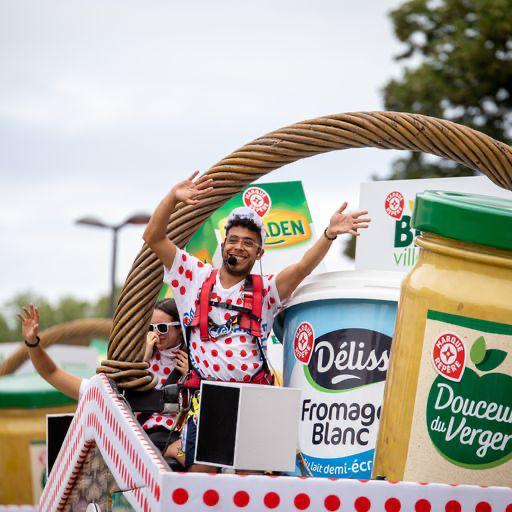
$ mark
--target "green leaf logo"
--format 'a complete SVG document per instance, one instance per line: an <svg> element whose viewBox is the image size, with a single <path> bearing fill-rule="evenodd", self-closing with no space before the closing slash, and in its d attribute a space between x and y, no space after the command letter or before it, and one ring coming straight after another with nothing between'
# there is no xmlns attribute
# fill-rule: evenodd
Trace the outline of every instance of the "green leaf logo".
<svg viewBox="0 0 512 512"><path fill-rule="evenodd" d="M483 336L480 336L472 345L470 352L470 358L478 370L487 372L496 368L503 362L507 355L507 352L497 349L487 349L485 340Z"/></svg>
<svg viewBox="0 0 512 512"><path fill-rule="evenodd" d="M507 355L507 352L497 349L490 349L486 351L484 359L480 363L475 365L478 370L483 371L489 371L494 369L500 365L504 360Z"/></svg>
<svg viewBox="0 0 512 512"><path fill-rule="evenodd" d="M470 358L473 363L478 366L484 359L486 355L486 343L484 337L480 336L473 344L470 351Z"/></svg>

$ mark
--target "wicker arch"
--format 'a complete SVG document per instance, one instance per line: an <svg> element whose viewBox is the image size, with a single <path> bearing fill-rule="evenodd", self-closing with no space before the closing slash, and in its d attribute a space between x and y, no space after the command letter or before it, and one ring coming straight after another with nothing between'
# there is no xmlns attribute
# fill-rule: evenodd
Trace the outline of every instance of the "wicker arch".
<svg viewBox="0 0 512 512"><path fill-rule="evenodd" d="M416 114L389 112L359 112L333 115L300 122L277 130L258 138L227 156L208 170L200 179L212 178L214 190L196 206L178 205L168 224L167 235L182 248L209 215L244 187L258 178L289 163L329 151L366 147L420 151L449 159L486 174L496 185L512 190L512 148L478 131L444 120ZM108 358L98 370L114 375L117 369L130 367L131 362L139 369L144 347L145 330L161 286L163 271L160 262L145 244L134 262L123 288L115 314L109 343ZM117 379L121 387L143 390L153 388L157 379L148 371L144 377L130 377Z"/></svg>
<svg viewBox="0 0 512 512"><path fill-rule="evenodd" d="M112 323L111 319L94 318L76 320L59 324L46 329L40 333L41 342L41 346L47 347L53 344L64 342L75 345L84 345L90 341L90 339L96 336L108 337L111 331ZM0 365L0 376L11 374L28 358L28 350L25 346L21 346L4 360Z"/></svg>

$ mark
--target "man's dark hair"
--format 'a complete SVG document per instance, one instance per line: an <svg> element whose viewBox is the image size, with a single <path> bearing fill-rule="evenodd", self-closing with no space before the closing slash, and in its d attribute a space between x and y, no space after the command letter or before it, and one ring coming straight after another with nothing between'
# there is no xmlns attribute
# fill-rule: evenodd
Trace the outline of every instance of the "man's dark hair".
<svg viewBox="0 0 512 512"><path fill-rule="evenodd" d="M179 321L179 315L176 304L174 299L163 299L165 300L158 301L155 305L154 309L159 310L165 313L171 317L175 321Z"/></svg>
<svg viewBox="0 0 512 512"><path fill-rule="evenodd" d="M234 219L227 224L225 228L226 232L226 238L228 235L229 230L233 227L244 227L258 235L259 244L262 245L261 233L260 228L256 225L254 221L248 218L235 217Z"/></svg>

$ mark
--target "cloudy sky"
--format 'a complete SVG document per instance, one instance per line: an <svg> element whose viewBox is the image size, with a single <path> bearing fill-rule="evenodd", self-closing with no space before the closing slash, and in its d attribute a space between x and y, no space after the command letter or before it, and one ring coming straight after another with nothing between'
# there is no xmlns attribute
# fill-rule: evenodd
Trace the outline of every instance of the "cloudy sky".
<svg viewBox="0 0 512 512"><path fill-rule="evenodd" d="M402 2L391 0L361 0L357 2L288 0L251 2L229 1L71 1L0 0L0 234L1 302L26 289L53 299L69 293L79 297L94 298L109 289L111 235L106 231L73 225L80 216L94 215L108 222L119 222L135 211L151 211L172 185L197 169L205 170L236 148L273 129L319 115L383 108L381 90L390 77L399 75L400 68L392 59L399 51L387 12ZM359 184L375 173L385 174L397 153L367 149L338 152L295 163L271 174L265 181L302 179L316 224L323 227L334 208L346 198L357 208ZM118 280L122 282L142 243L140 227L126 227L120 234ZM342 269L350 265L332 250L327 267Z"/></svg>

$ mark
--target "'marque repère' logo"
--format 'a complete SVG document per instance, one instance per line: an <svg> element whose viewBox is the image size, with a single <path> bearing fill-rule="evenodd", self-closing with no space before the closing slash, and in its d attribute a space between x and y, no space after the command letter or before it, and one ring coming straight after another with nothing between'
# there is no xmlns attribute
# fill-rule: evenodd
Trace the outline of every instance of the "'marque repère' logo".
<svg viewBox="0 0 512 512"><path fill-rule="evenodd" d="M454 333L444 333L438 337L432 348L432 362L436 371L441 375L447 379L457 382L461 380L464 371L466 359L466 352L464 344L460 336Z"/></svg>
<svg viewBox="0 0 512 512"><path fill-rule="evenodd" d="M404 210L405 202L404 196L398 191L395 191L388 194L385 200L385 210L388 215L396 219L401 219Z"/></svg>
<svg viewBox="0 0 512 512"><path fill-rule="evenodd" d="M315 339L314 336L314 331L312 325L307 322L302 322L298 327L295 333L294 340L294 352L296 359L304 364L308 364L311 358Z"/></svg>
<svg viewBox="0 0 512 512"><path fill-rule="evenodd" d="M265 216L266 213L270 210L271 204L271 200L270 196L266 191L259 187L250 187L244 192L243 197L243 201L246 206L254 210L261 217Z"/></svg>

